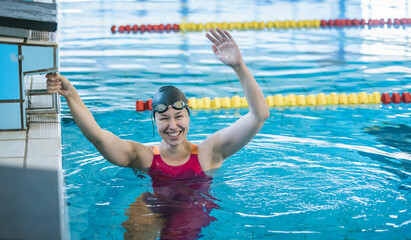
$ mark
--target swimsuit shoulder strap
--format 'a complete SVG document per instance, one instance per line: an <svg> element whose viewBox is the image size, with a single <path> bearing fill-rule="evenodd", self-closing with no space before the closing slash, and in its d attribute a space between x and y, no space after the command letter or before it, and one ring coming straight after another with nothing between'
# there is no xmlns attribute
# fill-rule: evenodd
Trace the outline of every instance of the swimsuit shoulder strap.
<svg viewBox="0 0 411 240"><path fill-rule="evenodd" d="M160 155L159 149L158 145L154 146L153 147L153 155Z"/></svg>
<svg viewBox="0 0 411 240"><path fill-rule="evenodd" d="M197 144L192 144L191 153L192 154L198 154L198 148Z"/></svg>

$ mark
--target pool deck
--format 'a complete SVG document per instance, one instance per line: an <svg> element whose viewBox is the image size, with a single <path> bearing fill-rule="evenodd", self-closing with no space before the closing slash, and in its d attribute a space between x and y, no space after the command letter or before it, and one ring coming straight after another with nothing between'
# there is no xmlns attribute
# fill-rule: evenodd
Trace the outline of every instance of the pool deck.
<svg viewBox="0 0 411 240"><path fill-rule="evenodd" d="M0 219L0 239L69 239L66 213L67 209L64 198L65 191L62 170L61 128L59 111L60 107L58 100L55 113L39 112L28 113L26 130L10 131L0 131L0 170L4 174L0 176L0 181L6 186L0 193L0 211L2 215ZM25 90L46 90L46 80L44 75L24 76ZM31 106L45 106L50 105L53 95L42 95L27 98ZM58 227L49 229L57 223ZM49 205L43 203L48 201ZM47 217L43 214L47 212Z"/></svg>
<svg viewBox="0 0 411 240"><path fill-rule="evenodd" d="M60 113L37 113L28 115L26 130L10 131L0 131L0 166L27 168L35 168L61 171L61 159L62 155L61 148L61 138ZM26 77L25 85L26 89L46 89L46 84L44 76L40 77ZM30 98L31 105L43 106L50 104L51 95L45 95Z"/></svg>

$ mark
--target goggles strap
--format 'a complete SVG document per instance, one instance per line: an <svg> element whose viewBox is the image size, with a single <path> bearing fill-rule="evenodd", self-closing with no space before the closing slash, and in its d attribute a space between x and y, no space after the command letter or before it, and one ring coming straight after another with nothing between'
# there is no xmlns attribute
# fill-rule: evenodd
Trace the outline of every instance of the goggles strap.
<svg viewBox="0 0 411 240"><path fill-rule="evenodd" d="M151 118L153 133L153 139L154 137L155 132L154 125L154 119L153 121L154 115L156 113L153 112L152 116L151 114Z"/></svg>

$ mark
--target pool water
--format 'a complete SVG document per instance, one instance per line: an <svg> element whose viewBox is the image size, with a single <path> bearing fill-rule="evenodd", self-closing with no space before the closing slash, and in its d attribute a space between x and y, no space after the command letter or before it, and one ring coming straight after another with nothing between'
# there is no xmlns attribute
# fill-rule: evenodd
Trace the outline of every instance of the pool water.
<svg viewBox="0 0 411 240"><path fill-rule="evenodd" d="M200 231L199 239L406 239L411 236L411 104L391 105L329 106L272 108L270 117L254 140L239 152L226 160L221 168L214 173L210 188L211 202L218 205L206 215L213 219ZM184 22L298 20L311 19L407 17L411 5L408 0L391 3L372 3L368 1L216 1L110 1L59 1L59 49L61 73L71 80L101 127L123 138L146 143L156 143L161 140L157 133L153 138L150 112L135 112L135 100L146 100L152 97L159 87L166 84L176 85L190 97L230 97L243 94L241 87L232 70L220 63L213 55L210 44L203 33L135 34L111 35L110 25L176 23ZM362 92L402 92L411 89L411 28L386 28L366 28L245 31L232 31L233 35L240 47L245 60L266 95L282 94L355 93ZM70 115L67 105L63 99L62 114L63 165L69 209L69 225L72 239L122 239L125 230L122 224L128 219L127 211L141 194L152 191L150 178L108 163L82 135ZM227 109L223 110L192 110L189 139L198 142L220 129L229 125L246 113L247 109Z"/></svg>

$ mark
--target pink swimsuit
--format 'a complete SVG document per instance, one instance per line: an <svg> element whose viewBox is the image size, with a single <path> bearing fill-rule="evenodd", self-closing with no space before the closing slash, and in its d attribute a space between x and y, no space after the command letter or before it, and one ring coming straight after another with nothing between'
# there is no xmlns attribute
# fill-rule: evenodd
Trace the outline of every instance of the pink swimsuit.
<svg viewBox="0 0 411 240"><path fill-rule="evenodd" d="M215 198L211 196L210 192L211 176L207 176L203 171L198 160L197 149L197 145L193 144L189 160L185 163L179 166L170 166L163 161L159 152L158 146L153 146L153 161L148 173L152 180L154 194L149 194L145 195L145 202L152 207L150 208L155 212L160 214L166 220L166 224L161 233L160 239L197 239L201 233L201 229L209 225L211 222L217 220L209 214L212 209L219 208L217 204L214 202Z"/></svg>
<svg viewBox="0 0 411 240"><path fill-rule="evenodd" d="M158 178L160 174L162 179L166 178L173 179L185 179L194 177L199 176L205 176L205 175L200 165L198 158L198 154L197 145L192 144L191 154L189 160L185 163L179 166L172 166L167 164L163 161L159 152L158 146L153 146L153 161L148 173L151 177Z"/></svg>

